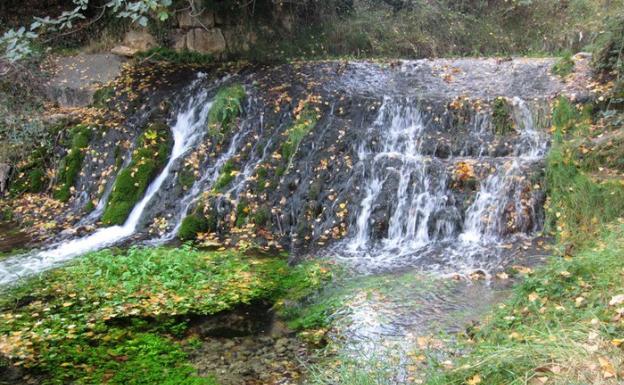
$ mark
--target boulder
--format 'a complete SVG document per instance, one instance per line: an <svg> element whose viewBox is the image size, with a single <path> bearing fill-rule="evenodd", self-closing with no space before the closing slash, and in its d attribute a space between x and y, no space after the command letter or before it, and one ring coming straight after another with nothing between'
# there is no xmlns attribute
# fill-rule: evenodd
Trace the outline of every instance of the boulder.
<svg viewBox="0 0 624 385"><path fill-rule="evenodd" d="M3 195L7 190L8 184L11 168L11 166L5 163L0 163L0 195Z"/></svg>
<svg viewBox="0 0 624 385"><path fill-rule="evenodd" d="M194 28L185 35L185 47L189 50L206 54L218 55L226 51L226 42L224 36L219 28L215 28L207 30L202 28Z"/></svg>
<svg viewBox="0 0 624 385"><path fill-rule="evenodd" d="M122 45L114 47L111 51L112 53L120 56L131 57L142 51L146 51L157 46L155 38L146 30L131 30L126 33Z"/></svg>

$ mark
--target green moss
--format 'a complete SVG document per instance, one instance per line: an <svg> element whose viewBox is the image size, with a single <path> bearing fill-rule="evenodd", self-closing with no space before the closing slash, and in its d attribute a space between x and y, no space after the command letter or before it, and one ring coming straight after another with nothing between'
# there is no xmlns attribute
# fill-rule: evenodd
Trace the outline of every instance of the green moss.
<svg viewBox="0 0 624 385"><path fill-rule="evenodd" d="M230 159L224 164L222 168L219 176L213 187L215 191L223 192L226 187L235 179L236 173L235 166L234 162Z"/></svg>
<svg viewBox="0 0 624 385"><path fill-rule="evenodd" d="M300 143L303 139L315 126L318 120L316 112L307 104L303 109L294 123L287 131L287 139L281 144L281 155L288 164L295 154L298 149Z"/></svg>
<svg viewBox="0 0 624 385"><path fill-rule="evenodd" d="M204 232L208 230L209 224L206 218L201 215L195 213L187 216L183 220L177 235L178 238L185 241L190 240L195 240L198 234Z"/></svg>
<svg viewBox="0 0 624 385"><path fill-rule="evenodd" d="M236 211L237 215L236 224L237 227L242 227L247 223L247 219L249 215L249 204L245 199L241 199L239 203L237 204Z"/></svg>
<svg viewBox="0 0 624 385"><path fill-rule="evenodd" d="M179 51L163 47L156 47L144 52L137 53L137 57L141 59L149 59L155 61L164 61L176 64L201 65L205 65L214 62L214 58L210 55L187 50Z"/></svg>
<svg viewBox="0 0 624 385"><path fill-rule="evenodd" d="M112 193L102 218L103 223L109 225L115 224L119 225L124 223L135 204L141 199L150 182L155 178L166 163L172 142L168 126L163 123L152 123L140 137L137 143L137 147L133 153L132 160L127 168L120 172L115 182Z"/></svg>
<svg viewBox="0 0 624 385"><path fill-rule="evenodd" d="M561 77L566 77L574 71L575 64L571 57L571 53L567 53L557 61L552 68L552 72L557 75Z"/></svg>
<svg viewBox="0 0 624 385"><path fill-rule="evenodd" d="M71 189L75 184L81 170L84 157L84 151L88 146L92 132L90 128L85 126L77 126L72 130L71 141L71 145L67 154L60 164L60 169L58 177L59 184L54 193L54 197L60 201L67 202L71 196Z"/></svg>
<svg viewBox="0 0 624 385"><path fill-rule="evenodd" d="M259 226L266 226L269 221L271 217L271 213L270 209L266 206L260 206L253 215L252 219L253 223L254 223Z"/></svg>
<svg viewBox="0 0 624 385"><path fill-rule="evenodd" d="M495 134L500 135L506 135L514 132L514 122L511 115L512 111L512 107L506 98L502 97L499 97L493 100L492 107L492 122Z"/></svg>
<svg viewBox="0 0 624 385"><path fill-rule="evenodd" d="M92 105L97 108L107 108L109 103L110 99L114 97L115 91L113 86L106 86L96 90L93 96L93 100Z"/></svg>
<svg viewBox="0 0 624 385"><path fill-rule="evenodd" d="M12 196L17 196L24 193L39 193L44 192L47 188L49 181L46 171L46 166L51 158L49 151L46 147L42 147L35 150L30 154L28 162L21 166L17 171L15 179L10 183L10 192Z"/></svg>
<svg viewBox="0 0 624 385"><path fill-rule="evenodd" d="M192 187L195 181L195 175L193 169L184 168L179 172L178 177L178 182L182 187L185 191Z"/></svg>
<svg viewBox="0 0 624 385"><path fill-rule="evenodd" d="M246 96L246 92L242 85L236 84L220 89L213 100L213 104L209 112L208 119L208 128L209 134L214 138L221 139L233 129L242 111L242 102Z"/></svg>

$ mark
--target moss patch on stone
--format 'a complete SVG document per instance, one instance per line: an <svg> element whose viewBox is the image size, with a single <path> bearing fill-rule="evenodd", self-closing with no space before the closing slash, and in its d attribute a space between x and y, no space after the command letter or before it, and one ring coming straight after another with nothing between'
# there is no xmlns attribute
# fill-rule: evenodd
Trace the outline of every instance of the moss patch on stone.
<svg viewBox="0 0 624 385"><path fill-rule="evenodd" d="M557 75L561 77L566 77L574 71L575 64L572 58L570 53L567 53L557 61L552 68L552 72Z"/></svg>
<svg viewBox="0 0 624 385"><path fill-rule="evenodd" d="M292 127L289 128L286 133L287 139L281 144L281 155L286 162L290 162L291 159L296 153L300 143L303 139L314 127L318 120L316 112L306 105L298 115Z"/></svg>
<svg viewBox="0 0 624 385"><path fill-rule="evenodd" d="M166 163L172 143L172 139L168 126L161 122L151 124L138 140L137 147L133 153L132 160L127 168L120 172L115 182L111 196L102 218L103 223L109 225L119 225L124 223L134 206L142 197L150 182L155 178Z"/></svg>
<svg viewBox="0 0 624 385"><path fill-rule="evenodd" d="M12 196L17 196L24 193L40 193L46 190L49 180L46 171L46 162L49 157L48 151L44 148L41 148L34 151L31 155L28 161L18 165L16 176L10 186L10 192Z"/></svg>
<svg viewBox="0 0 624 385"><path fill-rule="evenodd" d="M214 138L221 138L231 131L242 111L242 103L246 95L245 90L241 84L236 84L220 89L214 99L213 104L209 112L208 119L208 134Z"/></svg>
<svg viewBox="0 0 624 385"><path fill-rule="evenodd" d="M193 240L197 239L197 234L204 232L208 229L209 224L207 219L203 216L199 214L195 213L185 217L182 222L179 230L177 235L179 239L184 241Z"/></svg>
<svg viewBox="0 0 624 385"><path fill-rule="evenodd" d="M232 160L228 160L223 166L220 174L217 180L214 185L214 190L218 192L223 192L225 188L232 182L236 175L237 171L235 168L235 164Z"/></svg>
<svg viewBox="0 0 624 385"><path fill-rule="evenodd" d="M503 97L499 97L493 100L492 107L492 122L495 134L500 135L506 135L511 133L515 130L514 126L514 122L512 118L512 107L507 99Z"/></svg>
<svg viewBox="0 0 624 385"><path fill-rule="evenodd" d="M84 150L88 147L92 132L90 128L85 126L79 125L72 130L70 147L65 158L61 161L58 179L58 184L54 193L54 198L67 203L71 196L71 189L75 184L81 170L84 158Z"/></svg>

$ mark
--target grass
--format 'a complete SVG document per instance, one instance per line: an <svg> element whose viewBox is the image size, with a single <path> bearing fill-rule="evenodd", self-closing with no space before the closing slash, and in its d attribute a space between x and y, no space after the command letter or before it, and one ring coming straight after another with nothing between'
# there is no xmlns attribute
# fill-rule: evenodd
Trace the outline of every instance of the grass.
<svg viewBox="0 0 624 385"><path fill-rule="evenodd" d="M66 203L72 195L71 190L75 184L81 170L84 157L84 150L88 147L91 136L91 128L84 126L77 126L72 130L71 139L71 144L66 156L61 162L59 167L60 169L58 177L59 184L54 192L54 198Z"/></svg>
<svg viewBox="0 0 624 385"><path fill-rule="evenodd" d="M604 371L609 372L608 364L618 367L623 361L623 354L613 345L624 336L624 328L621 322L614 321L618 311L608 304L613 296L622 293L622 275L624 271L624 260L620 257L624 250L624 225L616 223L608 226L598 239L570 258L554 257L550 263L517 287L511 300L500 307L472 339L467 340L466 348L470 350L467 356L456 362L456 369L435 374L427 384L463 384L478 377L484 384L525 384L534 377L547 378L553 384L618 383L604 378Z"/></svg>
<svg viewBox="0 0 624 385"><path fill-rule="evenodd" d="M331 276L329 270L316 263L307 263L291 269L282 258L253 258L233 252L205 252L186 247L179 249L155 248L134 248L124 252L108 250L88 254L71 265L29 280L4 292L0 301L0 354L14 364L42 376L44 384L127 384L212 385L213 379L196 377L181 348L187 328L186 322L194 317L222 312L239 305L263 301L271 303L281 298L299 298L317 289Z"/></svg>
<svg viewBox="0 0 624 385"><path fill-rule="evenodd" d="M171 136L168 126L163 123L153 123L148 128L138 139L137 146L132 156L132 160L126 169L120 172L115 182L111 196L102 217L102 223L109 225L120 225L124 223L134 206L142 197L149 184L157 175L166 163L172 142Z"/></svg>
<svg viewBox="0 0 624 385"><path fill-rule="evenodd" d="M246 96L245 88L239 84L235 84L220 89L214 98L213 103L208 115L208 130L210 135L214 138L221 139L233 130L242 111L242 103Z"/></svg>
<svg viewBox="0 0 624 385"><path fill-rule="evenodd" d="M555 63L552 69L553 73L561 77L566 77L574 71L575 64L572 58L570 53L568 52Z"/></svg>

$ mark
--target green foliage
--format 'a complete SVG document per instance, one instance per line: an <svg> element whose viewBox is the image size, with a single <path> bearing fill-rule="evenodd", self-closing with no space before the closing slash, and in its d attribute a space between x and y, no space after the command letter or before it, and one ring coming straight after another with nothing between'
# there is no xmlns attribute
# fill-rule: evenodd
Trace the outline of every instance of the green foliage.
<svg viewBox="0 0 624 385"><path fill-rule="evenodd" d="M219 176L213 187L215 191L223 192L226 187L233 181L236 175L237 170L235 170L235 166L234 162L230 159L224 164L222 168Z"/></svg>
<svg viewBox="0 0 624 385"><path fill-rule="evenodd" d="M566 77L574 71L575 64L572 58L570 53L568 52L555 63L552 69L553 73L561 77Z"/></svg>
<svg viewBox="0 0 624 385"><path fill-rule="evenodd" d="M0 299L3 321L0 325L0 348L11 361L44 375L44 384L148 384L193 385L213 384L212 380L197 378L177 343L165 335L183 335L186 328L184 321L190 317L214 314L240 305L260 301L274 302L281 298L300 298L310 290L317 290L330 271L313 262L290 269L285 260L273 258L254 258L233 252L202 252L186 247L181 249L153 248L134 248L122 253L106 250L89 254L68 266L28 280L18 286L5 289Z"/></svg>
<svg viewBox="0 0 624 385"><path fill-rule="evenodd" d="M12 182L10 186L10 191L12 196L16 196L26 192L31 193L40 193L46 190L49 180L46 171L46 165L48 161L48 153L47 148L42 147L34 151L30 156L29 160L18 168L16 177Z"/></svg>
<svg viewBox="0 0 624 385"><path fill-rule="evenodd" d="M204 232L209 229L209 224L206 218L199 214L195 213L187 216L183 220L181 224L177 235L179 239L184 240L195 240L198 233Z"/></svg>
<svg viewBox="0 0 624 385"><path fill-rule="evenodd" d="M115 93L114 87L110 86L106 86L98 89L94 92L92 106L99 108L107 108L109 100L114 97Z"/></svg>
<svg viewBox="0 0 624 385"><path fill-rule="evenodd" d="M281 144L281 155L287 163L290 163L292 157L294 156L298 149L299 145L303 139L315 126L318 120L317 113L307 104L300 113L292 126L287 131L287 139Z"/></svg>
<svg viewBox="0 0 624 385"><path fill-rule="evenodd" d="M184 190L188 190L194 184L195 180L195 175L193 170L185 167L181 170L180 171L178 175L178 183L181 185Z"/></svg>
<svg viewBox="0 0 624 385"><path fill-rule="evenodd" d="M92 132L90 128L85 126L77 126L72 130L71 141L71 145L66 156L61 162L58 177L59 184L54 193L55 198L63 202L67 202L71 196L71 189L75 184L81 170L84 157L84 151L88 146Z"/></svg>
<svg viewBox="0 0 624 385"><path fill-rule="evenodd" d="M115 224L119 225L124 223L134 206L142 197L150 182L155 178L166 163L172 142L168 126L163 123L153 123L148 128L139 138L129 166L120 172L115 182L111 196L102 217L102 222L109 225Z"/></svg>
<svg viewBox="0 0 624 385"><path fill-rule="evenodd" d="M261 227L267 225L269 222L271 218L271 212L268 206L260 206L253 215L252 220L254 224Z"/></svg>
<svg viewBox="0 0 624 385"><path fill-rule="evenodd" d="M607 180L597 180L587 173L596 167L596 157L587 158L579 151L579 144L584 142L586 134L583 128L587 120L564 98L560 98L553 107L553 122L555 129L555 141L547 159L546 175L549 199L547 207L547 230L555 232L561 245L581 245L606 224L624 215L624 186L617 181ZM621 152L619 156L612 154L610 156L622 157ZM616 152L618 147L611 147Z"/></svg>
<svg viewBox="0 0 624 385"><path fill-rule="evenodd" d="M144 60L164 61L179 65L204 65L212 63L215 59L210 55L186 50L178 51L164 47L156 47L144 52L140 52L137 57Z"/></svg>
<svg viewBox="0 0 624 385"><path fill-rule="evenodd" d="M232 131L242 111L242 103L246 96L245 90L241 84L234 84L220 89L213 100L213 104L209 112L208 119L208 130L210 135L214 138L220 139Z"/></svg>
<svg viewBox="0 0 624 385"><path fill-rule="evenodd" d="M514 122L512 116L512 107L507 99L503 97L497 97L492 104L492 121L494 132L498 135L506 135L515 131Z"/></svg>

